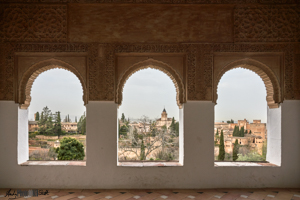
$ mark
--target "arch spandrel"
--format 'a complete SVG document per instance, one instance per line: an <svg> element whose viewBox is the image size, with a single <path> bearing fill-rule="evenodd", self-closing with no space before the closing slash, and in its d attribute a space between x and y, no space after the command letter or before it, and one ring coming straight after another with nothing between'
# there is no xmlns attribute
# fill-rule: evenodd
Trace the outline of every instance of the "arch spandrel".
<svg viewBox="0 0 300 200"><path fill-rule="evenodd" d="M53 69L63 69L71 72L74 73L79 80L81 84L83 91L83 98L84 104L87 104L87 92L86 81L82 75L78 72L78 70L71 65L63 61L56 59L49 59L42 61L33 65L25 72L20 81L18 87L18 96L16 104L18 102L21 109L26 109L29 107L31 100L31 90L33 83L38 76L42 73L48 70Z"/></svg>
<svg viewBox="0 0 300 200"><path fill-rule="evenodd" d="M242 68L250 70L254 72L263 80L266 90L267 95L266 98L267 103L270 109L271 108L278 108L280 103L282 103L283 99L282 98L280 85L278 80L276 76L270 68L266 65L256 60L247 58L245 59L241 59L230 63L224 67L222 69L217 75L215 78L214 83L214 90L213 92L214 96L213 100L215 104L216 103L218 98L217 91L220 80L225 73L230 70L237 68Z"/></svg>
<svg viewBox="0 0 300 200"><path fill-rule="evenodd" d="M182 108L182 104L186 102L185 88L184 85L182 77L170 66L167 64L163 62L156 60L150 58L144 61L140 62L137 63L128 68L121 76L117 83L116 93L115 95L116 97L115 102L120 106L122 102L123 94L123 89L126 82L134 73L140 70L149 68L156 69L157 69L163 72L169 76L173 82L176 89L176 97L177 105L181 108Z"/></svg>

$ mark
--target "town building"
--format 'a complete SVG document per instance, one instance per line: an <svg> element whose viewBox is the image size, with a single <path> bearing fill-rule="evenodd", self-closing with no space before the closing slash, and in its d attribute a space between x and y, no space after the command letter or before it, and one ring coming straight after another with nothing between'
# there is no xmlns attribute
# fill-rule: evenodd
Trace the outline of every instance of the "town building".
<svg viewBox="0 0 300 200"><path fill-rule="evenodd" d="M168 129L172 122L172 118L168 118L167 116L167 112L166 112L165 108L164 108L161 114L161 118L157 119L156 122L157 127L162 128L164 126ZM174 123L176 122L174 119Z"/></svg>
<svg viewBox="0 0 300 200"><path fill-rule="evenodd" d="M75 122L61 122L61 126L62 130L69 133L73 133L77 132L77 123ZM39 128L38 121L28 121L28 130L29 132L33 132L38 131Z"/></svg>
<svg viewBox="0 0 300 200"><path fill-rule="evenodd" d="M266 123L261 123L261 120L253 120L253 123L249 123L245 118L244 120L240 120L236 123L215 122L214 135L214 139L217 143L215 144L219 144L220 141L219 138L221 131L223 131L225 152L231 154L232 154L233 149L235 141L238 140L238 144L242 146L247 146L245 147L240 147L241 151L244 149L246 149L258 152L260 154L262 154L264 143L266 146L266 136L267 134ZM245 132L244 137L240 137L234 136L233 135L234 128L235 126L239 128L239 130L243 127ZM214 157L218 156L219 151L219 146L215 146ZM217 137L217 133L218 131L219 136Z"/></svg>

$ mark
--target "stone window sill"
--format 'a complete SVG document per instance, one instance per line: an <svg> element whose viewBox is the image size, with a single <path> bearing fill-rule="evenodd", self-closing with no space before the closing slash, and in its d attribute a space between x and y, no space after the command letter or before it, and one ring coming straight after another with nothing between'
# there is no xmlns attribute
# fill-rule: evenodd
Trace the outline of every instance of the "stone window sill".
<svg viewBox="0 0 300 200"><path fill-rule="evenodd" d="M280 166L271 163L265 162L214 162L214 167L278 167Z"/></svg>
<svg viewBox="0 0 300 200"><path fill-rule="evenodd" d="M177 162L118 162L118 166L125 167L173 167L184 166L181 163Z"/></svg>
<svg viewBox="0 0 300 200"><path fill-rule="evenodd" d="M25 162L19 165L24 166L86 166L86 161L28 161L26 162Z"/></svg>

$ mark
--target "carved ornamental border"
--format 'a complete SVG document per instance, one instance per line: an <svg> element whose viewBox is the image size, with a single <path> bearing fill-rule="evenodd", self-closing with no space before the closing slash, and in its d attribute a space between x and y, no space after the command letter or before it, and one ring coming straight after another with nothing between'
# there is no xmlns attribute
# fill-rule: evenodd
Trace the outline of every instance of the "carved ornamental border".
<svg viewBox="0 0 300 200"><path fill-rule="evenodd" d="M269 67L262 63L253 59L245 58L247 59L241 59L230 63L224 67L223 68L214 80L214 90L213 94L215 94L214 97L213 101L216 103L218 97L217 90L219 82L223 75L228 71L232 69L240 67L246 69L248 69L254 72L259 76L260 76L263 81L266 88L267 97L266 98L267 103L270 109L271 108L278 108L280 103L282 103L283 100L281 96L281 90L279 82L275 75Z"/></svg>
<svg viewBox="0 0 300 200"><path fill-rule="evenodd" d="M10 3L97 3L122 4L295 4L299 2L296 0L0 0L0 4L1 2Z"/></svg>
<svg viewBox="0 0 300 200"><path fill-rule="evenodd" d="M294 72L298 71L299 66L296 67L296 62L299 63L299 60L295 53L298 46L297 44L205 44L98 44L100 43L84 44L75 43L69 44L18 44L2 43L0 47L0 74L2 78L0 83L0 100L14 100L14 87L16 86L14 82L14 56L15 52L88 52L89 79L88 84L89 100L115 101L115 93L116 91L114 79L115 75L115 61L117 53L142 53L146 52L151 53L185 53L187 56L187 66L188 70L187 77L187 100L204 100L213 101L213 78L212 74L213 66L213 53L218 52L282 52L284 55L284 88L280 88L284 91L283 99L300 99L300 92L296 87L300 79L295 76Z"/></svg>
<svg viewBox="0 0 300 200"><path fill-rule="evenodd" d="M127 69L122 75L116 87L116 95L115 102L120 105L121 105L123 96L123 89L126 82L131 75L138 71L143 69L150 68L157 69L167 74L171 79L176 89L176 97L177 105L181 108L182 108L182 104L186 102L184 84L182 78L171 66L163 62L156 60L150 58L150 59L145 60L137 63Z"/></svg>
<svg viewBox="0 0 300 200"><path fill-rule="evenodd" d="M59 69L64 69L74 73L80 81L83 91L83 100L85 105L86 105L88 100L87 97L87 88L85 82L86 82L84 78L78 71L78 70L71 65L63 61L56 59L51 58L53 59L48 59L37 63L31 66L25 73L22 78L18 87L18 91L16 91L16 93L18 92L18 98L16 102L20 103L20 108L25 109L29 107L31 100L31 90L33 83L38 76L39 75L45 71L52 69L58 68Z"/></svg>

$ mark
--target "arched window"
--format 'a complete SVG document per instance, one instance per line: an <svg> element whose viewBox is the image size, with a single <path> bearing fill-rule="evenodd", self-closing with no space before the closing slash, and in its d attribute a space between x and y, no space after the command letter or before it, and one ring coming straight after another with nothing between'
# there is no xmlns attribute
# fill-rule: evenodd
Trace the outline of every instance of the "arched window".
<svg viewBox="0 0 300 200"><path fill-rule="evenodd" d="M32 73L26 84L25 97L25 103L20 105L19 114L19 138L23 138L18 145L18 164L28 160L86 160L86 125L85 112L86 110L83 99L84 87L77 76L66 68L58 66L45 66ZM75 156L75 152L62 153L60 146L61 146L69 136L81 155ZM25 147L25 141L27 141L27 147Z"/></svg>
<svg viewBox="0 0 300 200"><path fill-rule="evenodd" d="M254 72L247 69L236 68L226 72L221 79L218 86L218 97L217 104L215 107L215 129L214 133L215 143L215 160L228 161L266 161L267 135L267 111L266 90L262 79ZM221 144L222 140L226 145ZM251 142L255 139L256 143Z"/></svg>
<svg viewBox="0 0 300 200"><path fill-rule="evenodd" d="M119 162L138 160L139 161L175 161L179 162L181 158L181 152L183 151L182 142L182 131L180 131L182 124L180 120L180 113L182 109L179 109L178 103L176 99L176 86L170 77L166 74L158 69L146 68L148 69L137 70L130 76L128 78L123 88L123 100L121 105L118 110L118 158Z"/></svg>

